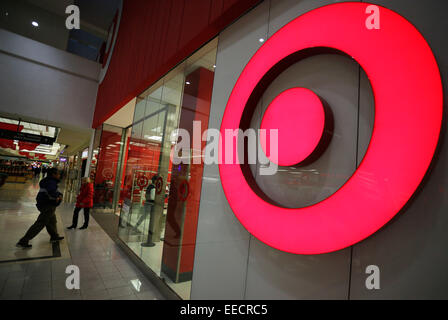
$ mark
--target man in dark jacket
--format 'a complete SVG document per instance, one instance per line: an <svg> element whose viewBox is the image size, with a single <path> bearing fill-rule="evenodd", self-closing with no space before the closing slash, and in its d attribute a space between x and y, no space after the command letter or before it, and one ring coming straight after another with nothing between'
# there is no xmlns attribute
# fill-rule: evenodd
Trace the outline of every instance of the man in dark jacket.
<svg viewBox="0 0 448 320"><path fill-rule="evenodd" d="M36 206L40 212L37 220L28 230L23 238L17 243L17 247L26 248L30 248L33 246L28 243L32 239L45 227L50 235L50 242L60 241L65 238L58 235L57 230L57 223L55 213L56 207L62 202L62 195L58 190L58 185L60 176L58 170L55 168L50 168L47 172L47 177L41 180L39 184L40 188L39 192L36 198Z"/></svg>

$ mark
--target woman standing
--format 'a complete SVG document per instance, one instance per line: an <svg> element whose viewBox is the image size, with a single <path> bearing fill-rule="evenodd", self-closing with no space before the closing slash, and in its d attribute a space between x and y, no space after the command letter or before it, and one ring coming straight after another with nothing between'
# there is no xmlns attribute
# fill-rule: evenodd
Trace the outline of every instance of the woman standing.
<svg viewBox="0 0 448 320"><path fill-rule="evenodd" d="M77 227L78 217L80 210L83 209L84 213L84 225L79 229L85 229L88 227L89 217L89 212L93 205L93 193L94 195L93 185L88 177L82 178L82 183L79 195L78 195L76 204L75 209L73 215L72 225L66 229L73 229Z"/></svg>

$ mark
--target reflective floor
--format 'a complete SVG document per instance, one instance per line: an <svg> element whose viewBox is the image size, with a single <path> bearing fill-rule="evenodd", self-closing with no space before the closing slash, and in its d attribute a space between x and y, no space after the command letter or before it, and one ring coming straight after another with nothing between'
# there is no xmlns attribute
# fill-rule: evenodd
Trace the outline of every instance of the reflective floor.
<svg viewBox="0 0 448 320"><path fill-rule="evenodd" d="M91 216L88 230L65 230L66 226L70 225L74 204L64 203L57 209L58 226L61 234L66 237L59 245L59 256L55 255L55 250L49 242L49 237L44 229L31 243L34 247L28 250L18 249L14 245L36 219L38 214L34 204L34 199L38 188L37 181L31 181L25 184L5 184L0 190L0 299L37 299L41 300L54 299L81 299L90 300L121 299L142 300L163 299L161 293L147 280L114 242L110 238ZM66 288L66 280L69 275L65 273L67 265L77 265L80 270L80 290L70 290ZM83 220L83 216L81 213L79 223L81 227Z"/></svg>
<svg viewBox="0 0 448 320"><path fill-rule="evenodd" d="M163 273L161 269L162 261L162 256L164 241L164 234L166 219L166 208L164 211L161 224L160 233L160 241L155 242L155 246L151 247L143 247L141 242L147 242L150 219L149 215L145 218L139 227L135 227L141 216L141 208L137 207L133 210L133 214L128 216L126 221L121 223L124 225L120 228L119 233L120 237L137 256L170 287L184 300L190 300L191 285L191 281L187 281L176 283L171 280L168 276Z"/></svg>

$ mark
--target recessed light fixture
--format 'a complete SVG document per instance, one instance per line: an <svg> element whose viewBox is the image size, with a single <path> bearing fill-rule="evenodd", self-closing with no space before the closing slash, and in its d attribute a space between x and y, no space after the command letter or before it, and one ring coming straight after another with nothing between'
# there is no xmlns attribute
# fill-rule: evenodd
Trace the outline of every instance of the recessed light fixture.
<svg viewBox="0 0 448 320"><path fill-rule="evenodd" d="M31 22L31 23L34 27L38 27L39 26L38 22L34 21Z"/></svg>
<svg viewBox="0 0 448 320"><path fill-rule="evenodd" d="M259 41L260 43L261 41L261 43L265 41L265 39L264 38L260 38Z"/></svg>
<svg viewBox="0 0 448 320"><path fill-rule="evenodd" d="M160 136L156 136L144 135L144 139L145 138L149 140L162 141L162 137Z"/></svg>
<svg viewBox="0 0 448 320"><path fill-rule="evenodd" d="M192 84L188 81L186 81L186 84L188 85Z"/></svg>

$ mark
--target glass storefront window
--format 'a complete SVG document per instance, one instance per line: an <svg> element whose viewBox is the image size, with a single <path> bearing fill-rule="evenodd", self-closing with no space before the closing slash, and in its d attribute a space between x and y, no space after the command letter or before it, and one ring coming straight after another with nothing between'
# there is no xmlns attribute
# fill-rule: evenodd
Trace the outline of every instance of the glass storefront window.
<svg viewBox="0 0 448 320"><path fill-rule="evenodd" d="M95 192L94 195L94 206L96 210L101 209L108 212L114 212L116 205L116 197L114 197L115 187L117 176L120 172L118 169L119 165L121 147L123 130L122 128L106 124L103 124L101 132L100 143L99 149L94 149L92 157L96 164L95 167L95 174L93 178Z"/></svg>
<svg viewBox="0 0 448 320"><path fill-rule="evenodd" d="M177 139L173 139L172 133L179 128L186 130L193 136L193 121L201 121L202 134L208 127L216 54L217 40L216 38L182 63L137 98L133 122L124 160L121 198L123 202L120 215L119 238L179 295L182 299L189 299L190 295L199 207L202 180L203 164L182 164L173 166L170 156ZM197 156L197 152L190 152L191 156Z"/></svg>

